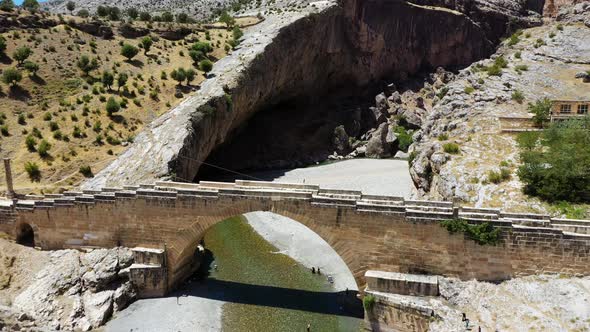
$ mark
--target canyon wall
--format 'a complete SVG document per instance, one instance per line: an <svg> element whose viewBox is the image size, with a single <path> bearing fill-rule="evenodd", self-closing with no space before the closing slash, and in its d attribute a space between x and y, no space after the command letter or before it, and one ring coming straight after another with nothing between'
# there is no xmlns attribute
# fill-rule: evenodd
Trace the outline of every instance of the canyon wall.
<svg viewBox="0 0 590 332"><path fill-rule="evenodd" d="M217 63L211 76L201 87L201 91L155 121L140 134L129 149L93 179L84 184L84 188L92 188L149 182L159 178L174 177L179 180L192 181L202 163L215 148L232 138L232 134L257 112L286 100L315 98L343 89L359 88L384 79L402 79L419 71L438 67L464 66L491 53L497 40L507 29L539 23L537 16L523 16L527 7L521 4L518 10L473 10L479 5L473 4L470 10L449 5L441 1L430 1L426 4L417 4L396 0L345 0L340 3L320 2L301 11L272 16L260 24L249 29L239 49ZM518 6L514 1L505 1L512 6Z"/></svg>

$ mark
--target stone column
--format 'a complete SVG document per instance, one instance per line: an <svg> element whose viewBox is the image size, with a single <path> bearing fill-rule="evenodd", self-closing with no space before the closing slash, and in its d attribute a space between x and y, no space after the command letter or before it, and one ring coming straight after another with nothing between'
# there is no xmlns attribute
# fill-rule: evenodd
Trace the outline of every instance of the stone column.
<svg viewBox="0 0 590 332"><path fill-rule="evenodd" d="M12 176L11 169L11 163L10 165L11 160L8 158L4 158L4 163L5 173L7 188L6 194L7 198L14 198L15 194L13 186Z"/></svg>

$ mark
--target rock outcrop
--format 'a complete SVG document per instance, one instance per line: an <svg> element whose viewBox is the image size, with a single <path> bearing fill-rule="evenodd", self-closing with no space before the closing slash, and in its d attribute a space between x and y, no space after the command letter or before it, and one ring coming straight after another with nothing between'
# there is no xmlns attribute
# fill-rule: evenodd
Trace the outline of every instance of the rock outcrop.
<svg viewBox="0 0 590 332"><path fill-rule="evenodd" d="M31 277L29 285L13 298L12 305L3 309L7 320L13 320L12 328L16 325L25 326L31 330L46 330L79 330L86 331L103 325L111 316L114 312L122 310L135 299L136 293L123 271L131 265L132 255L130 250L123 248L97 249L84 254L74 250L61 250L48 253L50 262L36 275ZM2 307L0 307L0 319L2 316ZM24 325L22 321L29 322Z"/></svg>
<svg viewBox="0 0 590 332"><path fill-rule="evenodd" d="M332 2L320 2L301 11L271 17L248 31L240 49L217 63L211 78L203 84L199 94L186 100L178 106L155 121L137 137L134 144L114 162L83 186L87 188L143 182L174 176L178 179L193 181L201 164L215 148L232 139L239 128L243 128L247 120L259 111L288 100L326 94L339 89L367 86L384 78L404 78L422 69L440 66L464 66L491 53L496 40L511 27L540 23L538 15L526 16L528 6L512 1L498 1L491 10L489 5L474 4L470 7L445 7L445 3L432 1L420 5L401 1L366 1L346 0L340 6ZM330 142L334 127L329 130L326 141Z"/></svg>

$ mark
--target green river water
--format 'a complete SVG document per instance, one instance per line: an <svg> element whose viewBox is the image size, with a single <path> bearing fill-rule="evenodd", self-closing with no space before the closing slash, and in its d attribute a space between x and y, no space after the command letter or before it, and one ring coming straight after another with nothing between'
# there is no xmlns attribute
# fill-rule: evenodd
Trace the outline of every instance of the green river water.
<svg viewBox="0 0 590 332"><path fill-rule="evenodd" d="M208 231L204 239L204 245L212 257L205 263L210 266L205 282L218 298L227 302L223 307L223 331L306 331L307 325L311 324L311 331L360 331L362 319L353 317L343 312L344 294L334 292L325 275L312 274L310 270L287 256L277 253L277 249L253 230L242 215L219 223Z"/></svg>

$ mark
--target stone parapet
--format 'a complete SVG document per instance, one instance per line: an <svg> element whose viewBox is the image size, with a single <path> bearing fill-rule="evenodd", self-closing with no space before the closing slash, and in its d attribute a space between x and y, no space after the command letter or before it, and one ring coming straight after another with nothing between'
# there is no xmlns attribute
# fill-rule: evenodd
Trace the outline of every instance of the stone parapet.
<svg viewBox="0 0 590 332"><path fill-rule="evenodd" d="M404 295L421 296L439 296L438 280L437 276L409 274L403 273L368 270L365 274L365 280L367 284L367 290Z"/></svg>

